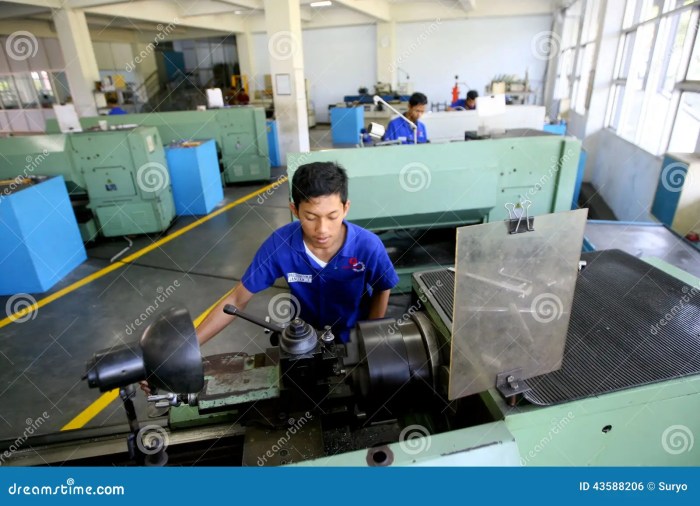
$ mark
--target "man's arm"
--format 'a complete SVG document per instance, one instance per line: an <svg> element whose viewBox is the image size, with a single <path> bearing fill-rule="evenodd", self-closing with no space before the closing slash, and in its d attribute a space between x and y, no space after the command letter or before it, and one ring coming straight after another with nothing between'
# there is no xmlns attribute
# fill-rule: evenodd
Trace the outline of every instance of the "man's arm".
<svg viewBox="0 0 700 506"><path fill-rule="evenodd" d="M386 289L388 290L378 291L373 294L370 301L370 305L368 318L369 320L383 318L385 315L388 305L389 298L391 289Z"/></svg>
<svg viewBox="0 0 700 506"><path fill-rule="evenodd" d="M234 320L236 316L231 316L223 312L223 308L228 304L233 305L239 309L244 310L254 294L245 288L245 286L240 282L235 288L232 293L222 300L207 316L197 329L198 342L200 346L207 342L216 335Z"/></svg>

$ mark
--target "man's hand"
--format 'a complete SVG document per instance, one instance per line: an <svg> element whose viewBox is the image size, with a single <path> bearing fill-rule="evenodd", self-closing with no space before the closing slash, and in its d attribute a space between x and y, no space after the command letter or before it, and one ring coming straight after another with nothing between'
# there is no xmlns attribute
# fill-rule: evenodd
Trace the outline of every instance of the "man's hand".
<svg viewBox="0 0 700 506"><path fill-rule="evenodd" d="M390 289L374 293L371 298L368 319L377 319L384 318L387 310L389 298L391 291Z"/></svg>
<svg viewBox="0 0 700 506"><path fill-rule="evenodd" d="M139 383L140 387L144 392L146 396L147 396L151 395L151 391L148 381L144 380L140 382Z"/></svg>

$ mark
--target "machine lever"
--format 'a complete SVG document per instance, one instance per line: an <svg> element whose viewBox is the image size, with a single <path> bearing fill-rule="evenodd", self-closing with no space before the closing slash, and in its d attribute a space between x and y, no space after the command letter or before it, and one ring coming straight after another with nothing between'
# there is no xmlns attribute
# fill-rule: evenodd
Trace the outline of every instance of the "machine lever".
<svg viewBox="0 0 700 506"><path fill-rule="evenodd" d="M269 330L273 332L282 332L285 330L283 328L272 323L263 320L251 315L245 313L241 311L236 307L228 303L224 308L225 313L233 316L237 316L257 325Z"/></svg>

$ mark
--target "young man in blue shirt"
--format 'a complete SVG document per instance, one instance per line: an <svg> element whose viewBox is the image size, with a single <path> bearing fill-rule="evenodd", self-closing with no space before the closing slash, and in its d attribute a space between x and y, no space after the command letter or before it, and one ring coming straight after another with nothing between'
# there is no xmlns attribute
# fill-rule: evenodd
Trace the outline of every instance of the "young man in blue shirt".
<svg viewBox="0 0 700 506"><path fill-rule="evenodd" d="M222 312L227 303L243 310L254 294L272 286L276 279L283 277L289 285L291 294L297 299L300 312L295 314L318 330L329 324L337 338L344 342L348 341L350 331L359 320L384 318L391 290L398 281L398 277L381 241L375 234L344 220L350 207L347 175L341 167L331 162L317 162L301 166L295 173L292 182L292 202L290 208L299 221L295 221L278 229L263 243L236 288L210 313L197 330L200 345L215 336L235 318Z"/></svg>
<svg viewBox="0 0 700 506"><path fill-rule="evenodd" d="M466 99L460 99L456 101L451 104L451 108L462 107L467 110L476 110L476 100L478 97L478 92L475 90L470 90L466 95Z"/></svg>
<svg viewBox="0 0 700 506"><path fill-rule="evenodd" d="M428 141L426 129L424 124L419 121L421 117L425 112L427 103L427 97L422 93L417 92L412 94L409 100L409 107L407 111L404 115L410 121L417 125L417 143L427 143ZM403 144L414 144L414 132L412 126L401 117L397 117L388 124L382 140L386 141L391 140L401 140Z"/></svg>

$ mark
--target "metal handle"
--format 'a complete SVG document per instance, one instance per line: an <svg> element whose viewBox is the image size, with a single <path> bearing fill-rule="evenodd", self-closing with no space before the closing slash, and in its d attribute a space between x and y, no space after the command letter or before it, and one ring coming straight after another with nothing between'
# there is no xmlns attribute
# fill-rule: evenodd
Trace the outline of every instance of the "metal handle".
<svg viewBox="0 0 700 506"><path fill-rule="evenodd" d="M282 332L285 330L283 328L271 323L265 321L256 317L245 313L240 310L236 307L228 303L224 308L225 313L233 316L237 316L257 325L274 332Z"/></svg>

